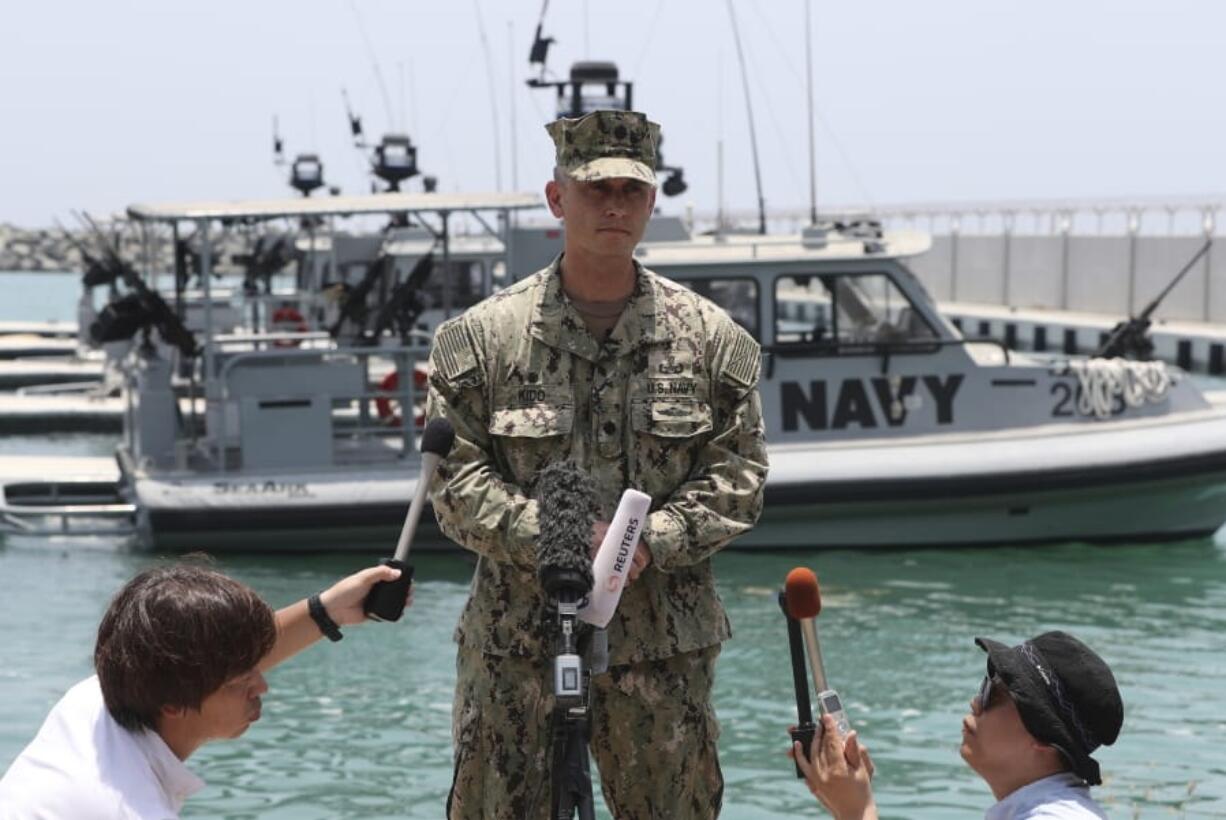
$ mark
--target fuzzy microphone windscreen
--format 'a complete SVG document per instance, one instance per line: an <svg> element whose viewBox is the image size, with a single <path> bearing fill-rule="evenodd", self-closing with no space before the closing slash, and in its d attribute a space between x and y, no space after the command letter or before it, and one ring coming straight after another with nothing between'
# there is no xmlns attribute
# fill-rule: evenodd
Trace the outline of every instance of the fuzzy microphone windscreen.
<svg viewBox="0 0 1226 820"><path fill-rule="evenodd" d="M592 566L590 554L593 523L596 517L595 485L592 479L573 462L566 461L549 465L539 475L534 494L539 503L539 537L537 543L538 577L548 593L555 595L560 588L565 588L579 596L587 595L592 585Z"/></svg>
<svg viewBox="0 0 1226 820"><path fill-rule="evenodd" d="M440 417L431 420L426 426L421 437L421 452L434 454L445 458L453 446L455 435L453 426L447 419Z"/></svg>

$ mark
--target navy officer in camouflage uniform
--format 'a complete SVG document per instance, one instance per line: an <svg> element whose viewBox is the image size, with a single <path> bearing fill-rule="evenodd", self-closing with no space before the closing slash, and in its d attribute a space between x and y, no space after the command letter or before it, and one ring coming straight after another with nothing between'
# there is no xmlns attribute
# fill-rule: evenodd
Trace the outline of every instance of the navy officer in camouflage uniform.
<svg viewBox="0 0 1226 820"><path fill-rule="evenodd" d="M609 671L592 677L591 750L600 771L605 802L618 820L713 818L719 814L724 786L717 753L718 726L711 703L714 664L731 627L714 585L710 556L752 527L760 513L767 463L758 390L759 347L752 337L711 302L641 266L632 256L654 208L657 125L636 112L598 111L578 119L561 119L546 126L558 149L554 179L545 186L550 209L565 225L564 252L550 265L439 327L432 353L428 413L450 419L456 431L455 447L440 467L432 489L435 514L445 535L479 555L470 595L458 625L457 689L453 709L455 773L447 810L450 818L544 819L550 807L550 728L553 705L551 672L557 621L535 575L539 506L532 496L538 474L548 464L571 459L591 474L598 489L601 518L591 537L596 549L625 487L649 493L654 503L619 606L609 627Z"/></svg>

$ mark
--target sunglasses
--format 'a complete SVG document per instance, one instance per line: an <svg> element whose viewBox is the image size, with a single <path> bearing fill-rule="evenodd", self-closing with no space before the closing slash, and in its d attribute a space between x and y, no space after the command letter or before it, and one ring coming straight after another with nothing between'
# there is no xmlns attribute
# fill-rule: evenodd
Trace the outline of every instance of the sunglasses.
<svg viewBox="0 0 1226 820"><path fill-rule="evenodd" d="M991 675L984 677L977 694L977 701L981 712L986 711L993 705L993 695L998 691L997 686L999 679Z"/></svg>

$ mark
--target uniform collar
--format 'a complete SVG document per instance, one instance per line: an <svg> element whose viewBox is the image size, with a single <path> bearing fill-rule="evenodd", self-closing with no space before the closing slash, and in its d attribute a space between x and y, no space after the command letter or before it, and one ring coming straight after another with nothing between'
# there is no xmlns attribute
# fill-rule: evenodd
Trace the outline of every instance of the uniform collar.
<svg viewBox="0 0 1226 820"><path fill-rule="evenodd" d="M645 345L668 341L657 307L662 303L659 283L653 275L634 260L636 272L635 288L619 320L602 347L587 329L582 319L563 291L559 272L562 258L560 254L542 273L544 285L539 292L531 323L530 335L549 346L566 350L587 360L596 361L602 354L618 356Z"/></svg>

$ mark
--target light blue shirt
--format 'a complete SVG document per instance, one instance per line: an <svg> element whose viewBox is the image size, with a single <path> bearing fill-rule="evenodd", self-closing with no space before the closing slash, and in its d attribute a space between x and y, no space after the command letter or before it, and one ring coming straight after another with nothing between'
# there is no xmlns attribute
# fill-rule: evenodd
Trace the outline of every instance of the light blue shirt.
<svg viewBox="0 0 1226 820"><path fill-rule="evenodd" d="M1033 819L1072 820L1106 820L1107 815L1091 797L1089 787L1081 778L1069 771L1037 780L1016 790L988 809L984 820L1029 820Z"/></svg>

